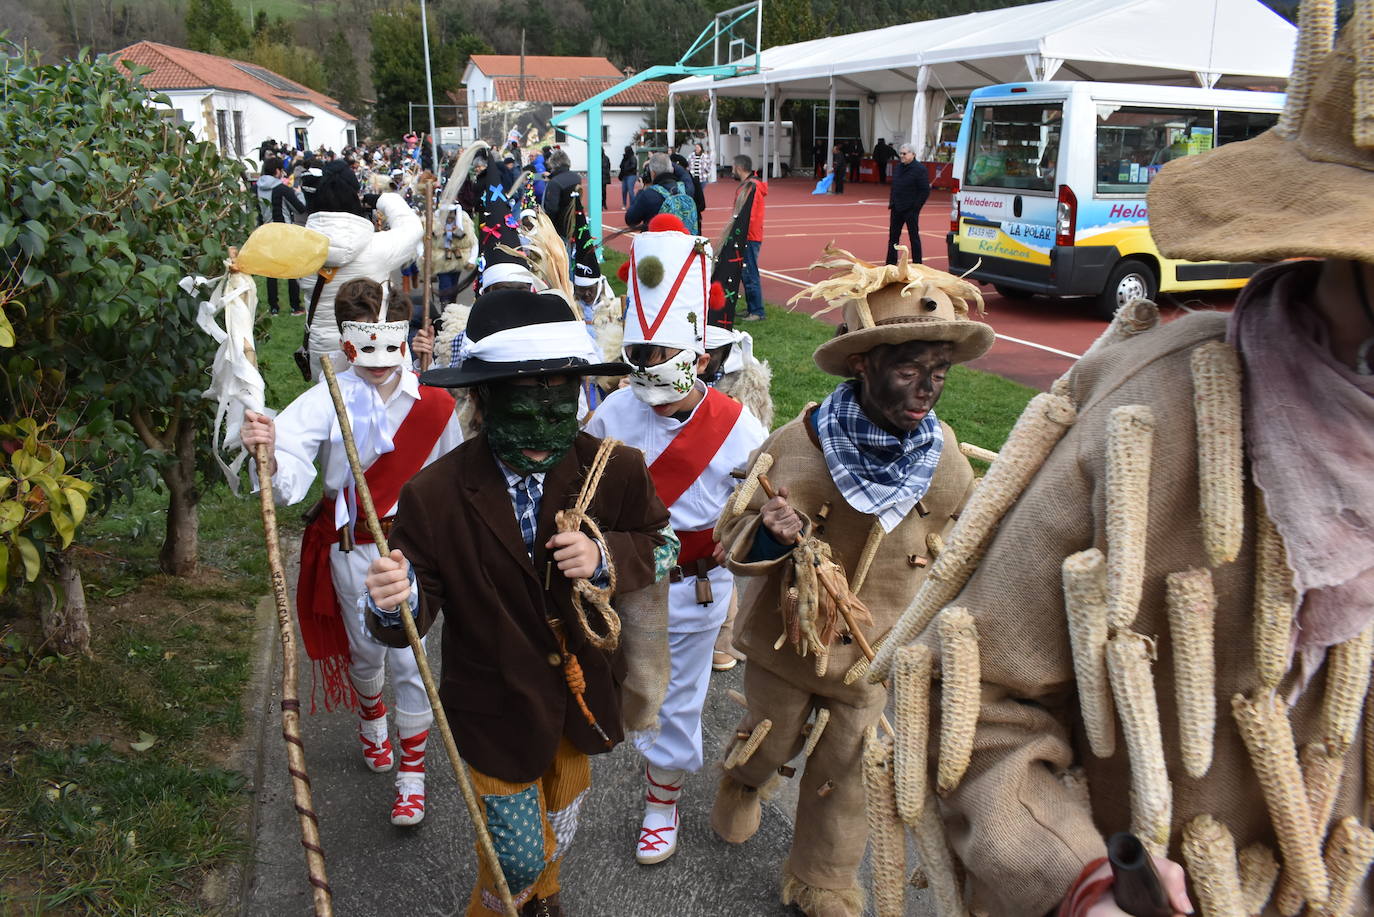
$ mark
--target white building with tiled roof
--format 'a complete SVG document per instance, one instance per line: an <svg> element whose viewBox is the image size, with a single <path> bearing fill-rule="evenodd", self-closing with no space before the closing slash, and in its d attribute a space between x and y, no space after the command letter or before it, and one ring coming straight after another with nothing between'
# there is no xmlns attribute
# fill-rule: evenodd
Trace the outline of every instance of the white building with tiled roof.
<svg viewBox="0 0 1374 917"><path fill-rule="evenodd" d="M463 74L469 125L479 125L481 105L521 101L550 104L556 115L621 82L625 76L605 57L550 56L528 55L522 60L520 55L477 54L471 56ZM602 145L614 167L619 161L622 147L636 143L636 134L649 123L655 103L667 101L668 83L645 81L611 97L603 105ZM571 156L573 170L586 170L584 144L573 142L564 147ZM569 125L569 133L585 137L585 119Z"/></svg>
<svg viewBox="0 0 1374 917"><path fill-rule="evenodd" d="M339 108L335 99L253 64L149 41L140 41L111 55L120 62L147 68L141 84L167 95L172 116L188 124L199 139L216 143L225 154L257 160L260 143L271 138L303 149L327 147L336 151L356 143L357 118Z"/></svg>

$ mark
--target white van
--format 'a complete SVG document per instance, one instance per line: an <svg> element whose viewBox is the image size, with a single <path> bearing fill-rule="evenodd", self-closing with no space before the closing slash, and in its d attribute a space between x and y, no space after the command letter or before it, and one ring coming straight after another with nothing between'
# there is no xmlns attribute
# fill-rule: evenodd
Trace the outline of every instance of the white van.
<svg viewBox="0 0 1374 917"><path fill-rule="evenodd" d="M948 236L949 270L995 286L998 292L1014 299L1039 294L1095 297L1099 315L1109 319L1120 306L1138 297L1153 298L1157 293L1240 287L1259 265L1218 262L1192 263L1161 257L1149 233L1145 190L1165 162L1260 134L1276 123L1285 99L1280 93L1068 81L1004 84L974 90L966 108L953 161L955 189ZM1302 175L1254 176L1257 182L1296 182Z"/></svg>

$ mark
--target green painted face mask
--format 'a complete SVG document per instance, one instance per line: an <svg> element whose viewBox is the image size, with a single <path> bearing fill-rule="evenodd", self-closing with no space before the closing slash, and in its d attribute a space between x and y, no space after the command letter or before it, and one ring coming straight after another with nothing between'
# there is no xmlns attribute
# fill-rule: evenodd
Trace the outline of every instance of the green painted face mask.
<svg viewBox="0 0 1374 917"><path fill-rule="evenodd" d="M533 385L520 385L509 382L494 383L482 388L484 426L494 452L501 461L522 475L548 471L560 461L570 448L578 431L578 399L580 384L576 381L548 385L540 381ZM532 460L523 453L525 449L548 452L549 456L541 461Z"/></svg>

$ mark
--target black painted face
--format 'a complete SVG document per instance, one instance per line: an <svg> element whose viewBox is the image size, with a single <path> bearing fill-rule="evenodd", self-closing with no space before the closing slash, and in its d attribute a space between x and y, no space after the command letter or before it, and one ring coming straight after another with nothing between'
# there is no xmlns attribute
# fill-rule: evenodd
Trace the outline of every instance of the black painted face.
<svg viewBox="0 0 1374 917"><path fill-rule="evenodd" d="M880 345L863 354L850 356L850 368L861 381L860 404L869 419L888 432L900 436L916 429L934 407L940 396L952 361L954 347L952 343L916 341L893 345Z"/></svg>

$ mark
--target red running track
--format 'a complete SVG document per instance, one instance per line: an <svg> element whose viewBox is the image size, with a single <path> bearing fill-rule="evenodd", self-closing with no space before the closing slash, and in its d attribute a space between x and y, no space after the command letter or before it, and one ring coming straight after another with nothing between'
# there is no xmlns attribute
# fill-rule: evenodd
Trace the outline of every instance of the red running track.
<svg viewBox="0 0 1374 917"><path fill-rule="evenodd" d="M847 183L844 195L811 195L815 180L795 178L772 181L766 202L764 239L760 257L764 297L769 303L782 304L822 275L809 273L809 267L829 241L873 262L884 260L888 229L887 185L868 183ZM984 290L987 320L999 335L991 352L971 365L1045 391L1103 331L1106 323L1094 317L1088 300L1037 298L1026 301L1007 300L987 286ZM936 191L923 209L920 222L924 261L939 269L948 266L945 239L949 220L950 194ZM722 229L738 185L730 179L708 185L704 232L715 239ZM1186 305L1161 305L1165 321L1195 309L1229 309L1233 295L1217 293L1189 299ZM609 209L604 213L607 232L623 227L622 211ZM824 307L825 303L802 301L795 308L811 314ZM609 242L612 247L627 252L631 238L628 233ZM748 327L756 338L766 339L766 322ZM839 323L838 310L820 318L833 324Z"/></svg>

